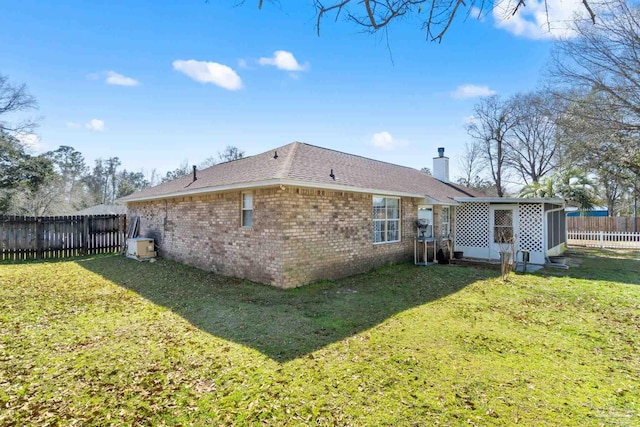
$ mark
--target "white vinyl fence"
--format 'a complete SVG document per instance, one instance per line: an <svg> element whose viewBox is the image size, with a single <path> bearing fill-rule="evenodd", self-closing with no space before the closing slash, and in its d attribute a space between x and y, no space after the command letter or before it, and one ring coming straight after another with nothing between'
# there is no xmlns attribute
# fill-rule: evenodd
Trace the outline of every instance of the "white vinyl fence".
<svg viewBox="0 0 640 427"><path fill-rule="evenodd" d="M568 231L567 240L568 245L605 248L631 248L640 249L640 232L617 232L595 231Z"/></svg>

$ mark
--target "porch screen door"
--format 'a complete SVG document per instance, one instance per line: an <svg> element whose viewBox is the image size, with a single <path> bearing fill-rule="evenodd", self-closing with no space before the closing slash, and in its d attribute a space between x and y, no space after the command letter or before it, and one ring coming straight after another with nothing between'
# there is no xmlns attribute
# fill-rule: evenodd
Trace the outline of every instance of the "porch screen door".
<svg viewBox="0 0 640 427"><path fill-rule="evenodd" d="M500 250L511 250L511 242L517 246L516 240L518 231L518 211L517 206L510 205L491 206L490 217L491 224L490 249L492 259L498 259Z"/></svg>

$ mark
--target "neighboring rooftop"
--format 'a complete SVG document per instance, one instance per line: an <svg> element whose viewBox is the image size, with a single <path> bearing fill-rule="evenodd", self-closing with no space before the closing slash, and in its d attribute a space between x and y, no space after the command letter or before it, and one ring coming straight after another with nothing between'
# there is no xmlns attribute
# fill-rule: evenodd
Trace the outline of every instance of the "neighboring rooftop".
<svg viewBox="0 0 640 427"><path fill-rule="evenodd" d="M74 215L117 215L126 214L127 211L126 206L120 205L103 204L99 204L81 210L74 213Z"/></svg>
<svg viewBox="0 0 640 427"><path fill-rule="evenodd" d="M197 178L194 182L192 174L140 191L118 200L122 202L157 199L185 195L281 184L352 191L368 192L432 198L435 202L448 203L455 203L454 198L484 196L484 194L460 185L442 182L419 170L320 147L299 142L294 142L261 154L215 165L197 172Z"/></svg>

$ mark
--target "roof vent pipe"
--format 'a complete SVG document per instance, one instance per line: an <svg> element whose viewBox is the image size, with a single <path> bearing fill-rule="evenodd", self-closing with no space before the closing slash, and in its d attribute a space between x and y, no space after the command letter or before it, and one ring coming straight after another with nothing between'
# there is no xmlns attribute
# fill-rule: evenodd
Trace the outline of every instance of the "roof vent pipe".
<svg viewBox="0 0 640 427"><path fill-rule="evenodd" d="M197 176L196 171L197 173L197 169L196 165L193 165L193 181L196 181L197 180Z"/></svg>

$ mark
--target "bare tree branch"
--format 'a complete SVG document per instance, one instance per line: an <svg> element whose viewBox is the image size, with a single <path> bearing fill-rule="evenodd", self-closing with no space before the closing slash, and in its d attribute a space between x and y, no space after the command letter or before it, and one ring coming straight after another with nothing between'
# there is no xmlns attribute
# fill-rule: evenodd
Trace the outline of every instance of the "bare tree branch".
<svg viewBox="0 0 640 427"><path fill-rule="evenodd" d="M467 126L467 132L482 148L482 157L486 166L490 171L492 180L495 185L498 196L503 197L505 193L505 184L508 171L507 155L508 151L507 140L515 123L515 117L512 113L509 103L502 100L496 95L481 99L474 107L474 121Z"/></svg>
<svg viewBox="0 0 640 427"><path fill-rule="evenodd" d="M519 0L512 12L511 14L513 17L517 13L521 6L524 7L526 7L524 0ZM546 5L547 4L545 0L545 7Z"/></svg>
<svg viewBox="0 0 640 427"><path fill-rule="evenodd" d="M344 0L341 2L328 7L326 7L318 0L315 3L317 11L316 30L318 35L320 35L320 30L321 20L323 19L324 15L332 11L337 9L335 17L336 22L342 10L351 0Z"/></svg>
<svg viewBox="0 0 640 427"><path fill-rule="evenodd" d="M433 41L438 40L438 42L441 42L444 35L446 33L450 26L460 5L464 5L464 4L463 0L458 0L455 6L450 15L448 20L444 26L444 27L436 37L431 40Z"/></svg>
<svg viewBox="0 0 640 427"><path fill-rule="evenodd" d="M455 18L462 7L467 7L469 12L474 8L478 8L480 13L485 10L492 10L496 3L483 0L471 0L467 3L463 0L314 0L314 5L316 9L316 33L320 35L320 27L323 20L327 15L334 13L334 22L341 16L346 16L346 19L371 32L375 32L405 16L421 16L423 11L429 11L421 26L426 31L428 40L440 42L451 27ZM526 6L525 0L518 0L509 4L506 11L506 15L514 15ZM589 0L582 0L583 6L587 11L591 19L595 24L595 13ZM547 0L545 0L545 11L549 22L549 11ZM257 0L259 10L263 5L263 0ZM551 31L550 22L547 23Z"/></svg>
<svg viewBox="0 0 640 427"><path fill-rule="evenodd" d="M28 118L12 123L2 119L4 115L19 113L28 110L37 109L37 103L34 97L28 93L27 88L25 84L14 86L9 83L8 77L0 75L0 132L9 133L14 135L24 133L30 133L37 124L35 119Z"/></svg>
<svg viewBox="0 0 640 427"><path fill-rule="evenodd" d="M585 8L588 12L590 16L592 23L595 24L596 22L596 16L591 7L590 6L589 2L586 0L582 0L582 3Z"/></svg>
<svg viewBox="0 0 640 427"><path fill-rule="evenodd" d="M562 101L551 94L540 91L536 92L514 95L509 101L509 108L514 118L514 124L505 140L505 146L507 147L506 162L522 179L526 184L535 183L557 167L559 159L560 145L556 136L557 113L563 110Z"/></svg>
<svg viewBox="0 0 640 427"><path fill-rule="evenodd" d="M622 153L631 158L640 151L637 140L635 144L630 141L640 136L640 8L631 6L623 1L615 1L607 4L601 11L604 17L595 25L577 22L573 25L578 37L559 41L555 48L551 67L548 73L557 94L567 100L569 104L568 116L564 121L564 128L573 128L575 132L582 134L591 129L594 144L609 140L613 145L617 145L617 141L626 141L627 147Z"/></svg>

